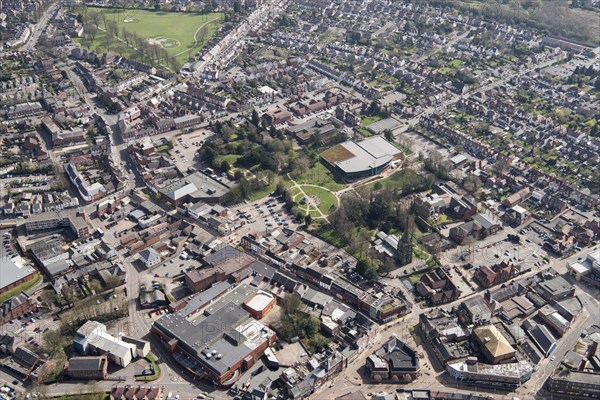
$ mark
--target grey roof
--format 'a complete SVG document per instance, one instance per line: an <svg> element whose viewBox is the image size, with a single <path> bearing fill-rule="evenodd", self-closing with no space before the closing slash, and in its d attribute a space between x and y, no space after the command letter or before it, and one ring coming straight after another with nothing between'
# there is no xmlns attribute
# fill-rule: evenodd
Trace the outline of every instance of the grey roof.
<svg viewBox="0 0 600 400"><path fill-rule="evenodd" d="M46 269L50 276L55 277L53 276L59 275L69 270L71 267L69 260L65 259L60 259L48 264L44 264L44 268Z"/></svg>
<svg viewBox="0 0 600 400"><path fill-rule="evenodd" d="M480 224L484 229L488 229L493 226L499 224L490 215L482 213L478 213L473 216L473 220Z"/></svg>
<svg viewBox="0 0 600 400"><path fill-rule="evenodd" d="M532 324L532 327L528 331L529 334L534 342L540 349L545 354L550 354L552 347L556 345L556 340L546 327L542 325Z"/></svg>
<svg viewBox="0 0 600 400"><path fill-rule="evenodd" d="M556 278L545 281L539 283L538 286L550 294L554 296L573 289L573 286L566 279L561 276L554 277Z"/></svg>
<svg viewBox="0 0 600 400"><path fill-rule="evenodd" d="M0 289L6 287L23 278L33 273L35 271L31 268L17 264L11 260L5 252L3 246L0 256Z"/></svg>
<svg viewBox="0 0 600 400"><path fill-rule="evenodd" d="M152 261L156 259L160 259L160 255L157 251L150 247L150 248L145 249L140 252L140 258L141 258L147 262L148 262Z"/></svg>
<svg viewBox="0 0 600 400"><path fill-rule="evenodd" d="M161 318L155 322L158 328L169 334L169 336L176 337L186 345L192 349L198 355L206 346L211 344L220 338L225 330L229 329L251 316L240 306L233 303L228 303L215 313L210 315L206 318L196 325L189 321L179 314L168 314Z"/></svg>
<svg viewBox="0 0 600 400"><path fill-rule="evenodd" d="M130 213L130 216L136 220L143 218L146 214L143 210L139 209L137 209Z"/></svg>
<svg viewBox="0 0 600 400"><path fill-rule="evenodd" d="M179 312L182 316L187 317L201 307L209 303L215 298L233 286L230 282L222 281L214 284L209 288L193 296L187 303Z"/></svg>
<svg viewBox="0 0 600 400"><path fill-rule="evenodd" d="M302 297L302 301L309 303L309 305L317 305L323 308L327 304L333 300L333 297L317 291L311 288L309 288Z"/></svg>
<svg viewBox="0 0 600 400"><path fill-rule="evenodd" d="M241 257L244 253L229 245L206 257L203 261L206 265L215 266L224 263L233 258Z"/></svg>
<svg viewBox="0 0 600 400"><path fill-rule="evenodd" d="M69 371L97 371L102 369L102 360L106 360L106 356L82 356L80 357L73 357L69 359L68 368Z"/></svg>

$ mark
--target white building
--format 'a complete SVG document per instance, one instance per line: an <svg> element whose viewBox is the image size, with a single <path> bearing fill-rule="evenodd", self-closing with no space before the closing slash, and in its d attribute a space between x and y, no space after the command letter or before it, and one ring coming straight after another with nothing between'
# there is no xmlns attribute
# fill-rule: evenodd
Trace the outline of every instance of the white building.
<svg viewBox="0 0 600 400"><path fill-rule="evenodd" d="M108 333L105 325L95 321L88 321L78 330L74 340L74 349L83 354L93 353L104 354L108 354L109 360L122 367L126 367L131 363L132 359L136 357L138 351L135 344L128 343Z"/></svg>

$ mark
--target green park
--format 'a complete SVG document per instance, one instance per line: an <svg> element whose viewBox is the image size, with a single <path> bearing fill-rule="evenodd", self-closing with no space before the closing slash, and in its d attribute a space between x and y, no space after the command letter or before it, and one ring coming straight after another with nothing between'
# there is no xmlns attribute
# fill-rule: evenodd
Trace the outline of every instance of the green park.
<svg viewBox="0 0 600 400"><path fill-rule="evenodd" d="M183 65L189 57L194 55L212 38L223 23L223 15L219 13L192 13L157 11L134 9L87 7L83 16L86 36L78 41L85 47L98 52L105 52L110 51L139 61L148 62L149 51L144 52L138 45L142 39L151 45L157 45L165 50L168 56L175 59L179 66ZM165 62L159 62L163 64L171 66Z"/></svg>

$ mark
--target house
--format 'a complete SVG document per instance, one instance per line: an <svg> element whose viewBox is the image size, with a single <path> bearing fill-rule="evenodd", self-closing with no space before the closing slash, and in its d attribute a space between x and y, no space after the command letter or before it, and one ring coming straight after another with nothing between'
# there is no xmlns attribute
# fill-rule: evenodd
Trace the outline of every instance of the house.
<svg viewBox="0 0 600 400"><path fill-rule="evenodd" d="M150 248L145 249L140 252L139 259L146 268L150 268L160 263L161 261L161 257L159 253L157 251L150 247Z"/></svg>
<svg viewBox="0 0 600 400"><path fill-rule="evenodd" d="M518 226L522 224L530 215L528 211L521 206L517 205L509 209L505 212L504 217L507 223L511 224L513 226Z"/></svg>
<svg viewBox="0 0 600 400"><path fill-rule="evenodd" d="M139 386L135 387L130 385L124 386L116 386L112 387L110 394L110 400L163 400L163 391L161 387L151 387Z"/></svg>

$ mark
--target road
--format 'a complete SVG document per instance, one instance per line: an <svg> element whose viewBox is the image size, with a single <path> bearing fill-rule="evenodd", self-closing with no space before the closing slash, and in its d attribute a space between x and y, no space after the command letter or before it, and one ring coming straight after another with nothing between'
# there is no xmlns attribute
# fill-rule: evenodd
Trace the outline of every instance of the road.
<svg viewBox="0 0 600 400"><path fill-rule="evenodd" d="M28 41L21 47L21 50L28 51L34 49L41 35L45 29L49 21L54 14L58 11L61 6L60 2L56 2L45 11L41 18L39 22L32 27L32 34Z"/></svg>

